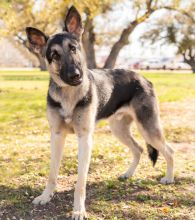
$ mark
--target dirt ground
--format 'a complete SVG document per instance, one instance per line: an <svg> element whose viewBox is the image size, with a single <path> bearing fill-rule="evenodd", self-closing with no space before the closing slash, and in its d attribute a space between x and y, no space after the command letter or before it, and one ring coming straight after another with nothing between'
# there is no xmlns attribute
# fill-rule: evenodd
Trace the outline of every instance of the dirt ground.
<svg viewBox="0 0 195 220"><path fill-rule="evenodd" d="M190 141L186 140L186 143L185 140L181 143L172 143L174 149L180 151L184 153L189 153L193 156L195 156L195 99L189 99L191 100L186 100L182 102L176 102L162 103L161 106L161 110L160 108L163 124L167 124L167 123L172 127L177 127L179 128L186 127L192 132L190 132L192 137Z"/></svg>

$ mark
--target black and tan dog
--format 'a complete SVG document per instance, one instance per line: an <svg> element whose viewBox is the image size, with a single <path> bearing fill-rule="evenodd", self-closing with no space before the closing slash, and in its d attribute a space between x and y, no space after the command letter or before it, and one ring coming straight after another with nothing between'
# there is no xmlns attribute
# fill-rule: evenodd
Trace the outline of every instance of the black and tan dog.
<svg viewBox="0 0 195 220"><path fill-rule="evenodd" d="M121 69L105 70L91 70L87 69L85 59L82 51L81 38L83 30L82 26L81 17L77 10L73 6L69 10L65 21L64 32L49 37L40 31L34 28L28 27L26 29L28 39L31 46L34 51L43 55L48 63L48 69L51 77L49 87L47 99L47 114L51 131L51 164L49 177L47 185L45 189L41 195L34 199L33 204L45 204L51 200L55 187L61 158L66 135L73 132L77 135L79 152L78 155L78 182L77 180L74 196L74 202L73 219L84 219L86 216L85 205L86 189L86 180L90 161L92 146L92 135L97 121L106 118L108 119L112 132L120 141L131 149L133 156L133 161L128 169L120 178L128 178L132 176L139 162L141 154L143 150L133 138L130 131L130 126L133 120L148 145L149 155L155 165L159 150L165 158L167 163L167 173L165 177L161 179L161 183L171 183L174 181L173 170L173 151L169 145L165 142L159 120L159 112L156 97L151 83L141 76L136 73Z"/></svg>

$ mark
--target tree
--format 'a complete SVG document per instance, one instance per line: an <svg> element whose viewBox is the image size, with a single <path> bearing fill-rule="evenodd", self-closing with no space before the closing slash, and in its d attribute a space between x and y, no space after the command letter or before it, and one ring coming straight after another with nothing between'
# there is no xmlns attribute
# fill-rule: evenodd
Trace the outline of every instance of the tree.
<svg viewBox="0 0 195 220"><path fill-rule="evenodd" d="M171 0L167 1L159 0L133 0L135 1L130 1L129 8L134 16L134 18L130 21L128 21L127 25L125 28L123 27L121 32L118 36L118 39L114 42L112 46L109 54L105 62L104 67L105 68L113 68L116 62L116 60L121 50L125 45L129 44L129 37L136 27L140 24L144 22L155 12L162 9L177 11L181 11L179 12L188 16L189 16L180 6L180 0ZM86 32L90 34L89 35L87 39L88 44L91 45L95 45L93 44L98 42L96 40L98 37L94 31L93 22L93 20L89 20L88 26L86 22ZM91 56L89 60L87 60L91 62L87 65L95 69L96 65L95 56ZM89 51L87 51L85 47L86 54L95 54L94 50L94 46L91 46ZM112 41L112 32L111 34L107 33L104 39L109 39L109 41ZM124 2L128 2L128 1L124 1Z"/></svg>
<svg viewBox="0 0 195 220"><path fill-rule="evenodd" d="M64 15L65 17L66 10L69 5L69 0L47 0L43 1L25 0L2 0L0 10L0 19L3 23L4 28L0 30L0 36L10 36L16 40L16 42L29 49L24 31L26 26L32 26L37 28L50 35L58 30L60 21L62 22ZM163 8L170 10L177 10L179 0L171 0L167 1L161 0L135 0L133 1L123 0L123 2L128 2L129 9L132 13L133 19L127 22L126 27L123 27L121 32L117 31L119 34L113 38L108 32L106 38L112 38L111 40L118 38L113 44L104 65L105 68L113 68L116 62L116 60L122 48L129 43L128 38L137 26L148 19L154 12ZM79 10L79 11L84 13L86 18L84 24L85 30L83 34L83 46L86 53L88 68L97 68L95 52L95 45L98 44L98 35L94 28L96 24L94 20L98 15L104 15L113 9L113 5L118 3L120 1L114 0L84 0L86 1L73 0L72 2ZM43 58L36 54L34 54L39 61L42 71L46 68Z"/></svg>
<svg viewBox="0 0 195 220"><path fill-rule="evenodd" d="M183 57L184 62L191 66L191 68L194 74L195 72L195 2L191 2L191 4L187 5L186 4L185 14L179 13L173 13L164 15L168 19L164 19L160 18L154 22L150 22L148 26L153 27L142 36L142 40L145 40L150 42L151 43L160 42L163 44L169 44L174 45L177 49L177 54L181 54Z"/></svg>
<svg viewBox="0 0 195 220"><path fill-rule="evenodd" d="M46 70L46 64L43 58L39 55L30 50L26 39L25 30L26 26L34 26L39 28L49 34L54 33L59 25L57 24L59 17L58 13L60 9L55 5L57 5L55 0L45 1L41 8L43 10L38 10L35 0L28 0L30 1L25 0L19 1L21 0L10 0L8 1L2 1L1 4L0 14L0 18L3 22L3 27L0 31L0 35L6 37L14 39L16 43L22 45L32 53L36 56L40 64L40 70Z"/></svg>
<svg viewBox="0 0 195 220"><path fill-rule="evenodd" d="M71 1L65 0L61 1L55 0L38 1L30 0L2 0L0 4L0 20L3 21L3 27L0 31L0 36L8 37L9 38L11 37L15 39L17 43L22 45L30 51L27 41L25 33L24 33L26 26L30 26L38 28L49 35L50 35L57 31L60 27L59 23L62 21L70 2ZM85 25L86 30L83 35L83 39L84 47L87 52L86 54L91 54L88 57L89 61L91 56L95 61L95 54L93 49L95 40L93 37L94 35L92 30L93 28L92 20L97 14L101 13L106 10L113 0L90 0L80 1L76 0L72 2L79 8L79 9L87 14ZM32 53L36 56L39 61L41 70L46 70L46 65L44 59L39 55L30 50L31 54ZM89 62L89 67L94 67L96 65L94 62L92 66L90 66L90 62ZM88 39L90 39L90 42L93 42L92 45L88 43Z"/></svg>

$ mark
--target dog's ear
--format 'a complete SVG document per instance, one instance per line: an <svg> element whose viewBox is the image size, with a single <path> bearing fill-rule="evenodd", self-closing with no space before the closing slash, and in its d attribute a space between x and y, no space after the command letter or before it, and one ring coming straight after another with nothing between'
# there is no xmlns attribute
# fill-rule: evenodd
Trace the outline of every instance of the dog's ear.
<svg viewBox="0 0 195 220"><path fill-rule="evenodd" d="M48 38L44 33L39 30L35 28L29 27L27 27L26 30L27 38L29 43L30 49L34 51L36 53L43 55L44 51Z"/></svg>
<svg viewBox="0 0 195 220"><path fill-rule="evenodd" d="M77 36L79 38L80 38L83 32L83 29L81 16L77 10L73 5L68 11L68 12L65 19L65 25L63 30L73 34Z"/></svg>

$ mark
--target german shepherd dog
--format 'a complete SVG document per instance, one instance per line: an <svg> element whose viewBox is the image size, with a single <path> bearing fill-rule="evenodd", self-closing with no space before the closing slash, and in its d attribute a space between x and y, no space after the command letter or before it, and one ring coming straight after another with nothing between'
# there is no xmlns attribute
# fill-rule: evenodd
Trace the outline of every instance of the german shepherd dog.
<svg viewBox="0 0 195 220"><path fill-rule="evenodd" d="M164 157L167 163L167 172L165 177L161 179L161 183L167 184L174 182L173 167L173 150L165 141L160 123L158 106L156 96L151 82L134 72L121 69L113 69L91 70L87 69L86 62L83 54L82 47L81 38L83 30L81 16L73 5L69 10L65 19L63 32L49 37L39 30L31 27L26 28L27 37L30 45L33 50L46 58L50 75L50 80L47 98L47 115L51 132L51 156L50 173L46 187L42 194L33 200L33 204L45 204L51 200L56 184L59 167L66 135L74 132L78 138L78 179L75 187L74 198L74 202L73 219L80 220L86 218L85 202L86 192L86 182L89 166L92 148L92 135L97 121L107 118L112 132L120 141L131 149L133 156L133 160L129 168L120 178L128 178L133 175L140 159L143 149L134 139L130 131L130 125L134 121L147 144L150 159L155 163L160 151Z"/></svg>

